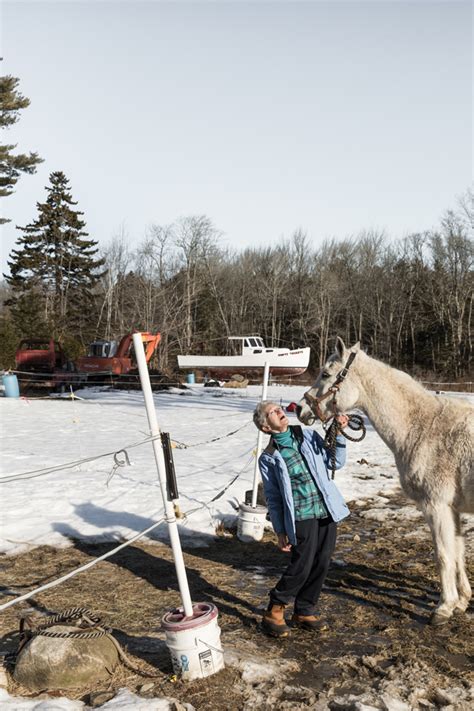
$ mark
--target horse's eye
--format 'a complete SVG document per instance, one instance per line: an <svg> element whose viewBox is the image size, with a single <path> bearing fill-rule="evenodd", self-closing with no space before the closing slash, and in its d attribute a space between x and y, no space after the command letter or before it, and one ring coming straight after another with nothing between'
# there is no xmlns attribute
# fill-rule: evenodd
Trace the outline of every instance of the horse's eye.
<svg viewBox="0 0 474 711"><path fill-rule="evenodd" d="M330 377L330 373L328 371L324 370L321 374L321 378L325 379Z"/></svg>

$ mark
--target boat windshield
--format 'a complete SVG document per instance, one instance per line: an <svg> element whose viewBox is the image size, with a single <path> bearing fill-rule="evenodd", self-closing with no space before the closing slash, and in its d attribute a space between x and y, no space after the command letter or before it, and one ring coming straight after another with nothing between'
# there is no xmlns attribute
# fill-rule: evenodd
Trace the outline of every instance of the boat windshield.
<svg viewBox="0 0 474 711"><path fill-rule="evenodd" d="M240 354L242 354L244 349L265 349L264 343L262 338L254 336L249 337L229 337L227 341L231 343L230 348L231 353L236 351L235 350L234 344L239 344L240 350Z"/></svg>
<svg viewBox="0 0 474 711"><path fill-rule="evenodd" d="M248 337L244 339L244 347L257 348L264 348L263 340L261 338L257 337Z"/></svg>

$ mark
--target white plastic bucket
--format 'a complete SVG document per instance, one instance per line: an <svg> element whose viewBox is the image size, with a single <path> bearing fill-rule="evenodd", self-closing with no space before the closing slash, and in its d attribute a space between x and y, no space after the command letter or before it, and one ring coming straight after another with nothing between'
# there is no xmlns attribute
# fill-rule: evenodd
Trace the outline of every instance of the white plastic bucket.
<svg viewBox="0 0 474 711"><path fill-rule="evenodd" d="M243 542L260 541L263 537L267 511L266 507L260 506L253 507L242 502L239 506L239 511L237 531L238 538Z"/></svg>
<svg viewBox="0 0 474 711"><path fill-rule="evenodd" d="M193 608L193 618L185 618L183 609L169 611L162 617L162 626L166 634L166 641L171 657L174 672L184 680L188 681L209 676L224 668L224 658L220 640L220 629L217 622L218 612L217 607L211 603L194 603Z"/></svg>

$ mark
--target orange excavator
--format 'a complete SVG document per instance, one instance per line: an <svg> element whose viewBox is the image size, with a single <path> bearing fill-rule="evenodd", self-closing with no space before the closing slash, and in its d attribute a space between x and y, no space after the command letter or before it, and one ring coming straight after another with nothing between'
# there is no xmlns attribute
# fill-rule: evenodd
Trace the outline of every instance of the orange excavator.
<svg viewBox="0 0 474 711"><path fill-rule="evenodd" d="M133 347L132 332L123 337L117 345L117 341L110 340L97 340L90 344L88 354L79 358L75 363L77 373L82 373L94 375L126 375L136 370L137 365ZM153 355L161 339L161 333L154 334L147 332L141 332L142 340L144 345L147 364Z"/></svg>

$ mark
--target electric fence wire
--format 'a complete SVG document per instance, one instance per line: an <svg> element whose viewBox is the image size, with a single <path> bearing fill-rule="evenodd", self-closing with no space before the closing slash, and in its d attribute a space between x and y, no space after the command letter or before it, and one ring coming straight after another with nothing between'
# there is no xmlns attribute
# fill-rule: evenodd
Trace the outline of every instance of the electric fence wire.
<svg viewBox="0 0 474 711"><path fill-rule="evenodd" d="M4 610L28 599L39 593L56 586L84 571L92 567L98 563L110 557L124 548L130 545L153 530L163 522L166 518L162 517L150 526L142 530L113 549L64 575L29 592L15 598L0 606L0 611ZM202 509L207 507L221 497L237 479L243 472L250 462L251 458L238 473L232 478L220 492L207 502L186 512L183 512L185 519Z"/></svg>
<svg viewBox="0 0 474 711"><path fill-rule="evenodd" d="M26 480L35 478L59 471L73 468L81 464L91 462L103 458L117 455L125 450L131 449L153 441L160 437L159 433L158 435L150 436L142 440L113 451L78 460L57 465L50 467L14 474L7 475L0 478L0 484L18 480Z"/></svg>
<svg viewBox="0 0 474 711"><path fill-rule="evenodd" d="M57 465L51 467L23 472L15 474L10 474L0 477L0 484L7 483L18 480L28 480L56 472L68 469L103 458L113 456L115 461L118 454L125 452L129 449L141 446L160 438L161 434L150 436L142 440L113 451L78 460ZM232 436L251 423L247 421L244 425L233 431L206 441L188 445L173 439L172 441L176 444L178 449L185 449L210 443Z"/></svg>
<svg viewBox="0 0 474 711"><path fill-rule="evenodd" d="M188 444L183 443L175 439L172 440L177 446L178 449L185 449L203 445L206 444L215 442L228 437L232 436L248 426L252 422L247 421L240 427L230 432L203 442Z"/></svg>

